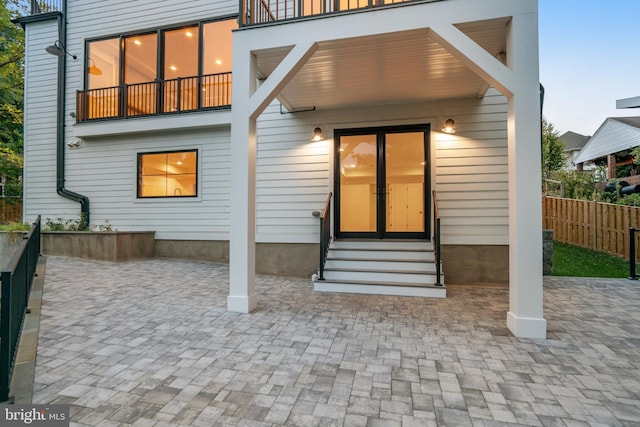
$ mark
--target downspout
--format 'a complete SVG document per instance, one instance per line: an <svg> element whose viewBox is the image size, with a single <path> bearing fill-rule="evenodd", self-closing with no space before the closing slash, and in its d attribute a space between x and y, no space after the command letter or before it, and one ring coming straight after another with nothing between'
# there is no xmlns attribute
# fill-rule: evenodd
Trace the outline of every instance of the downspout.
<svg viewBox="0 0 640 427"><path fill-rule="evenodd" d="M58 57L57 105L56 157L56 190L58 195L78 203L80 203L81 211L79 229L85 231L90 223L90 205L88 197L67 189L65 186L65 115L66 93L66 59L67 55L66 48L67 44L66 35L66 21L67 1L64 0L62 10L58 17L58 31L59 39L64 50L64 54Z"/></svg>

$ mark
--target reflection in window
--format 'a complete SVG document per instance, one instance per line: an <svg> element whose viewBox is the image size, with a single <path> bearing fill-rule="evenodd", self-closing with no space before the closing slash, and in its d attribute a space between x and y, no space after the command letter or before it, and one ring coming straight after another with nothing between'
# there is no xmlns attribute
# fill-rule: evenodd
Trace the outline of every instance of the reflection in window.
<svg viewBox="0 0 640 427"><path fill-rule="evenodd" d="M193 110L197 108L198 84L198 57L199 35L197 26L168 31L164 32L164 112Z"/></svg>
<svg viewBox="0 0 640 427"><path fill-rule="evenodd" d="M124 43L125 54L124 83L128 85L127 92L127 116L133 116L147 114L153 114L157 111L156 102L156 85L155 81L156 77L157 61L157 34L139 35L125 38Z"/></svg>
<svg viewBox="0 0 640 427"><path fill-rule="evenodd" d="M118 116L119 92L117 87L119 83L119 70L120 66L119 55L120 47L119 38L112 38L89 43L87 49L87 85L89 89L94 89L101 88L100 90L91 92L87 97L84 104L81 105L81 113L84 117L91 118L102 118Z"/></svg>
<svg viewBox="0 0 640 427"><path fill-rule="evenodd" d="M138 153L138 198L169 197L197 197L197 150L192 151L186 151L155 153Z"/></svg>
<svg viewBox="0 0 640 427"><path fill-rule="evenodd" d="M230 76L220 74L232 70L232 30L238 27L236 20L226 20L208 23L203 25L203 62L202 67L203 77L201 83L201 104L203 108L223 106L230 104L231 96L231 80Z"/></svg>

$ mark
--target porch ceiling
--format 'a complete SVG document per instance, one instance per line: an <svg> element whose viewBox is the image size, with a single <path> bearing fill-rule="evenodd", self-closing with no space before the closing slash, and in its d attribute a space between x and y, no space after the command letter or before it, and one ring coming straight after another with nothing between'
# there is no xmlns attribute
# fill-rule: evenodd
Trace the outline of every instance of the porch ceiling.
<svg viewBox="0 0 640 427"><path fill-rule="evenodd" d="M278 98L286 108L296 110L311 108L325 109L364 105L388 104L483 96L489 85L428 36L428 29L322 42L319 48L304 66L282 91ZM458 24L458 28L493 56L503 59L506 48L506 40L509 18ZM271 50L255 52L260 76L268 77L293 47L289 46Z"/></svg>

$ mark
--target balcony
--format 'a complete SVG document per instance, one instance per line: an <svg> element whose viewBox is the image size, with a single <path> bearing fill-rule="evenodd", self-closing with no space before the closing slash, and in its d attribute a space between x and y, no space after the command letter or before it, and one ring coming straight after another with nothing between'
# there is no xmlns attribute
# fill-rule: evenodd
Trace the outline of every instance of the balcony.
<svg viewBox="0 0 640 427"><path fill-rule="evenodd" d="M43 13L56 12L62 12L63 2L62 0L31 0L30 5L30 14L35 15Z"/></svg>
<svg viewBox="0 0 640 427"><path fill-rule="evenodd" d="M417 1L418 0L240 0L240 26L244 27L249 26L272 23L280 21L292 20L309 17L356 10L364 10L384 6ZM441 1L439 0L426 0L429 1Z"/></svg>
<svg viewBox="0 0 640 427"><path fill-rule="evenodd" d="M231 105L231 94L232 72L189 77L133 84L128 84L105 88L90 89L77 92L77 108L76 119L78 123L100 120L121 119L136 117L219 109L229 109Z"/></svg>

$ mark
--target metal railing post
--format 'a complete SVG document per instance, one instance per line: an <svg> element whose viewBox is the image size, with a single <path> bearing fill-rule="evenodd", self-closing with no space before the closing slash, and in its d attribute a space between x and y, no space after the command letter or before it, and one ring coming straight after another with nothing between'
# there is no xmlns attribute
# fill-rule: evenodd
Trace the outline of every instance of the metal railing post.
<svg viewBox="0 0 640 427"><path fill-rule="evenodd" d="M11 295L11 272L5 271L1 273L2 277L2 297L0 313L0 402L5 402L9 401L9 389L11 366L13 355L11 351Z"/></svg>
<svg viewBox="0 0 640 427"><path fill-rule="evenodd" d="M630 273L629 280L638 280L638 277L636 273L636 252L635 233L640 231L640 229L629 227L629 259Z"/></svg>
<svg viewBox="0 0 640 427"><path fill-rule="evenodd" d="M441 278L441 227L438 206L436 191L432 191L433 203L434 228L433 232L434 236L434 249L436 273L436 281L435 286L443 286Z"/></svg>

